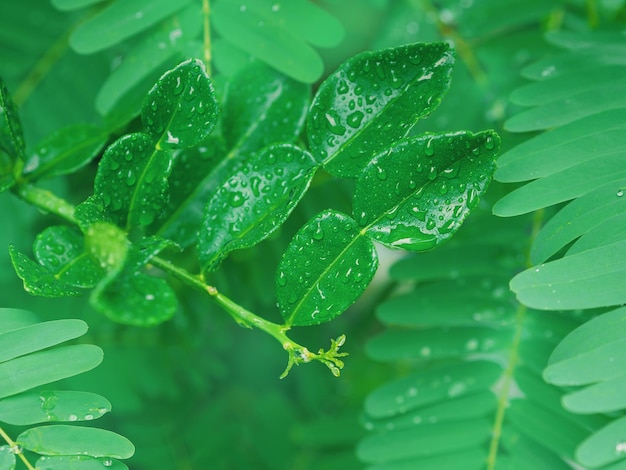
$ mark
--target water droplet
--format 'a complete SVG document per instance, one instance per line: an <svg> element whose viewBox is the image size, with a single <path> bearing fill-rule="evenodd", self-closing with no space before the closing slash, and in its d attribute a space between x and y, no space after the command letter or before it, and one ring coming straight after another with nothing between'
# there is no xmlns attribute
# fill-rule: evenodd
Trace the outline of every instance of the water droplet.
<svg viewBox="0 0 626 470"><path fill-rule="evenodd" d="M355 111L348 116L347 121L348 125L354 128L358 128L360 126L364 116L364 113L360 111Z"/></svg>
<svg viewBox="0 0 626 470"><path fill-rule="evenodd" d="M324 237L324 233L322 228L318 225L316 229L314 230L312 235L313 239L318 240L318 241L323 239Z"/></svg>
<svg viewBox="0 0 626 470"><path fill-rule="evenodd" d="M448 396L450 397L454 397L464 393L465 392L467 387L465 383L461 382L458 382L454 384L448 389Z"/></svg>
<svg viewBox="0 0 626 470"><path fill-rule="evenodd" d="M431 218L429 218L426 223L426 228L429 230L433 230L436 226L436 222Z"/></svg>
<svg viewBox="0 0 626 470"><path fill-rule="evenodd" d="M553 65L551 65L547 67L541 72L541 77L544 78L545 78L551 75L556 71L556 67Z"/></svg>
<svg viewBox="0 0 626 470"><path fill-rule="evenodd" d="M274 12L278 12L280 10L280 6L279 4L276 4L272 5L272 11Z"/></svg>
<svg viewBox="0 0 626 470"><path fill-rule="evenodd" d="M376 176L381 180L386 180L388 175L385 169L379 166L377 166L376 169L377 171Z"/></svg>
<svg viewBox="0 0 626 470"><path fill-rule="evenodd" d="M338 84L337 90L338 94L346 94L349 90L349 86L345 80L340 80Z"/></svg>
<svg viewBox="0 0 626 470"><path fill-rule="evenodd" d="M424 149L424 154L429 157L434 155L434 148L432 143L433 141L433 139L429 139L426 144L426 145Z"/></svg>
<svg viewBox="0 0 626 470"><path fill-rule="evenodd" d="M430 166L427 176L430 181L433 181L437 176L437 168L434 166Z"/></svg>
<svg viewBox="0 0 626 470"><path fill-rule="evenodd" d="M86 421L92 420L94 419L94 415L90 414L86 414L84 417L84 420L88 420Z"/></svg>
<svg viewBox="0 0 626 470"><path fill-rule="evenodd" d="M246 199L242 193L237 191L231 193L229 199L229 204L234 208L242 206L245 202Z"/></svg>
<svg viewBox="0 0 626 470"><path fill-rule="evenodd" d="M621 189L619 189L616 194L618 198L619 197L623 197L624 193L625 192Z"/></svg>
<svg viewBox="0 0 626 470"><path fill-rule="evenodd" d="M132 186L136 183L137 179L135 173L131 170L129 168L129 170L126 177L126 183L128 186Z"/></svg>
<svg viewBox="0 0 626 470"><path fill-rule="evenodd" d="M245 5L241 5L240 8L240 12L245 12L247 10L247 6Z"/></svg>
<svg viewBox="0 0 626 470"><path fill-rule="evenodd" d="M421 348L420 353L421 356L426 357L430 356L431 352L431 351L430 347L426 346L425 346Z"/></svg>
<svg viewBox="0 0 626 470"><path fill-rule="evenodd" d="M325 114L328 129L335 135L345 135L345 128L340 122L340 118L334 111L330 111Z"/></svg>
<svg viewBox="0 0 626 470"><path fill-rule="evenodd" d="M488 136L485 141L485 143L484 145L486 149L491 150L495 148L495 143L492 137L490 136Z"/></svg>
<svg viewBox="0 0 626 470"><path fill-rule="evenodd" d="M105 458L102 462L105 467L111 467L113 464L113 462L111 458Z"/></svg>
<svg viewBox="0 0 626 470"><path fill-rule="evenodd" d="M468 340L465 346L468 351L475 351L478 347L478 340L474 339L469 339L471 340Z"/></svg>
<svg viewBox="0 0 626 470"><path fill-rule="evenodd" d="M70 414L68 418L69 421L76 421L78 420L78 416L74 414Z"/></svg>

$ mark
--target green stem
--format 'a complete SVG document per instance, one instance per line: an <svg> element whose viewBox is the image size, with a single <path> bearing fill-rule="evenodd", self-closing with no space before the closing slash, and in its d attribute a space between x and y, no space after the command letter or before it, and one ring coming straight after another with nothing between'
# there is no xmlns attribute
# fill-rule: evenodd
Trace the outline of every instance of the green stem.
<svg viewBox="0 0 626 470"><path fill-rule="evenodd" d="M0 426L0 435L6 442L13 453L19 457L24 464L28 470L35 470L35 467L32 466L23 453L20 446L10 438L10 437Z"/></svg>
<svg viewBox="0 0 626 470"><path fill-rule="evenodd" d="M212 59L211 48L210 20L210 0L203 0L203 31L204 29L203 38L203 61L206 67L208 75L211 75L211 63Z"/></svg>
<svg viewBox="0 0 626 470"><path fill-rule="evenodd" d="M13 190L20 198L34 206L48 213L56 215L73 224L78 224L74 216L75 207L66 201L58 197L49 191L29 184L18 184Z"/></svg>

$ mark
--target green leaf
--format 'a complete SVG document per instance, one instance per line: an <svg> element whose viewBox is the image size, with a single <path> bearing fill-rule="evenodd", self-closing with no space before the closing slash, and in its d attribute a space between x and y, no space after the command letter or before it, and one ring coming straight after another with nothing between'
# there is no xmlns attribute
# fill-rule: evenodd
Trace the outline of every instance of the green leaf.
<svg viewBox="0 0 626 470"><path fill-rule="evenodd" d="M56 8L60 10L67 11L78 9L88 6L103 2L105 0L51 0L52 5Z"/></svg>
<svg viewBox="0 0 626 470"><path fill-rule="evenodd" d="M69 391L47 391L33 392L20 394L0 400L0 421L15 425L29 425L51 421L89 421L100 417L111 410L111 405L109 401L99 395L87 392Z"/></svg>
<svg viewBox="0 0 626 470"><path fill-rule="evenodd" d="M42 456L36 461L36 470L128 470L128 467L123 463L117 460L108 457L102 458L96 458L85 456Z"/></svg>
<svg viewBox="0 0 626 470"><path fill-rule="evenodd" d="M316 215L298 231L280 260L276 279L278 304L286 325L300 326L313 325L332 320L350 306L363 292L371 280L377 268L377 256L372 242L361 234L354 220L344 214L331 210L327 210Z"/></svg>
<svg viewBox="0 0 626 470"><path fill-rule="evenodd" d="M103 148L108 136L105 130L90 125L79 124L68 126L50 135L43 140L29 157L23 171L29 180L45 178L71 173L90 162Z"/></svg>
<svg viewBox="0 0 626 470"><path fill-rule="evenodd" d="M168 183L167 178L171 169L172 156L170 151L156 149L150 137L143 133L134 133L123 136L107 148L99 164L94 185L94 194L102 200L108 213L118 225L127 228L150 225L166 204Z"/></svg>
<svg viewBox="0 0 626 470"><path fill-rule="evenodd" d="M199 238L197 252L204 271L214 270L229 252L255 245L275 231L288 217L305 193L314 174L317 164L309 153L294 146L285 144L268 147L253 156L227 181L216 191L206 206Z"/></svg>
<svg viewBox="0 0 626 470"><path fill-rule="evenodd" d="M626 447L626 442L623 435L626 434L626 417L617 419L593 434L581 443L576 452L576 457L579 463L592 468L598 468L624 459L624 454Z"/></svg>
<svg viewBox="0 0 626 470"><path fill-rule="evenodd" d="M309 102L310 87L295 81L259 62L255 62L244 68L228 82L224 99L223 122L223 134L231 153L248 154L254 151L258 151L271 144L279 142L292 143L302 131Z"/></svg>
<svg viewBox="0 0 626 470"><path fill-rule="evenodd" d="M37 236L33 246L33 250L38 263L34 262L11 246L9 252L14 266L18 275L24 282L24 289L35 295L50 297L70 296L80 294L82 288L91 288L102 278L103 274L102 270L85 249L84 241L80 233L74 229L64 226L53 226L47 228Z"/></svg>
<svg viewBox="0 0 626 470"><path fill-rule="evenodd" d="M544 378L551 383L563 386L593 384L598 382L622 377L624 373L623 363L626 359L626 308L620 308L591 319L573 331L559 343L550 357L548 366L544 373Z"/></svg>
<svg viewBox="0 0 626 470"><path fill-rule="evenodd" d="M88 329L87 325L83 320L67 319L39 323L0 334L0 363L65 342L83 335Z"/></svg>
<svg viewBox="0 0 626 470"><path fill-rule="evenodd" d="M0 334L20 328L36 324L39 320L38 317L31 312L26 310L7 308L0 308Z"/></svg>
<svg viewBox="0 0 626 470"><path fill-rule="evenodd" d="M207 201L211 198L219 186L239 163L234 160L225 158L227 154L224 144L220 138L211 136L199 147L175 151L172 171L168 180L170 185L170 195L167 205L155 222L155 234L170 239L185 247L189 246L196 242L200 225Z"/></svg>
<svg viewBox="0 0 626 470"><path fill-rule="evenodd" d="M15 180L13 169L18 161L24 161L24 149L25 147L23 133L17 109L13 101L3 80L0 77L0 191L7 189L12 186Z"/></svg>
<svg viewBox="0 0 626 470"><path fill-rule="evenodd" d="M179 0L175 2L168 0L135 0L131 2L124 0L116 0L110 4L96 15L79 25L70 36L70 44L74 50L80 54L89 54L103 50L124 40L135 35L159 22L187 5L192 0ZM67 9L67 5L63 5Z"/></svg>
<svg viewBox="0 0 626 470"><path fill-rule="evenodd" d="M86 344L65 346L38 352L11 360L0 364L0 398L4 398L45 384L76 375L94 368L102 361L103 354L101 349L95 346Z"/></svg>
<svg viewBox="0 0 626 470"><path fill-rule="evenodd" d="M529 307L548 310L581 309L612 306L626 303L626 240L573 255L526 270L514 277L511 282L511 288L517 295L520 302Z"/></svg>
<svg viewBox="0 0 626 470"><path fill-rule="evenodd" d="M126 101L131 92L141 92L142 98L148 90L150 85L144 90L143 85L156 72L160 75L165 66L173 56L180 52L183 45L198 35L202 27L201 6L195 2L179 12L174 16L165 20L124 54L121 64L111 72L100 88L96 97L95 106L98 112L104 116L115 110L117 105Z"/></svg>
<svg viewBox="0 0 626 470"><path fill-rule="evenodd" d="M52 425L32 428L22 433L17 437L16 442L26 449L44 455L86 455L94 457L109 457L123 459L130 458L134 453L134 445L124 437L110 431L93 428L62 425Z"/></svg>
<svg viewBox="0 0 626 470"><path fill-rule="evenodd" d="M106 222L98 222L90 224L85 234L85 244L86 250L99 264L101 268L108 272L116 272L120 270L126 260L129 244L125 233L120 229L114 225Z"/></svg>
<svg viewBox="0 0 626 470"><path fill-rule="evenodd" d="M148 94L144 102L141 113L142 121L148 132L157 142L157 149L166 148L186 148L198 145L211 133L218 119L219 109L213 86L202 61L195 59L189 59L163 74Z"/></svg>
<svg viewBox="0 0 626 470"><path fill-rule="evenodd" d="M424 44L420 43L374 52L362 53L348 60L322 83L313 101L307 122L307 136L312 153L332 175L347 177L356 177L373 157L407 135L412 126L421 118L426 116L438 106L449 85L453 56L449 46L444 43Z"/></svg>
<svg viewBox="0 0 626 470"><path fill-rule="evenodd" d="M11 451L11 447L4 445L6 446L0 446L0 469L5 470L15 470L16 460L15 453Z"/></svg>
<svg viewBox="0 0 626 470"><path fill-rule="evenodd" d="M275 14L269 17L258 11L254 7L254 1L247 4L236 2L221 1L212 5L212 23L219 35L227 40L240 49L263 61L283 73L305 83L313 83L320 77L323 71L323 63L319 55L301 36L285 28L279 20L279 15Z"/></svg>
<svg viewBox="0 0 626 470"><path fill-rule="evenodd" d="M474 135L468 132L422 136L405 140L375 157L364 169L357 182L353 204L358 223L369 236L386 245L414 251L427 250L449 239L460 227L472 208L476 207L481 196L485 192L495 167L495 157L499 149L499 137L492 130Z"/></svg>

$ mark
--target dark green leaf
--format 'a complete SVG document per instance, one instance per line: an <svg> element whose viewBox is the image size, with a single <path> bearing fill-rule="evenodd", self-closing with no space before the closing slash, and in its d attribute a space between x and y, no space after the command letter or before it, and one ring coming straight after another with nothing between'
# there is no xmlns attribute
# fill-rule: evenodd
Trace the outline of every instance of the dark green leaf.
<svg viewBox="0 0 626 470"><path fill-rule="evenodd" d="M355 222L350 217L332 210L327 210L314 217L299 230L283 255L278 267L276 280L278 304L286 325L301 326L318 324L331 320L339 315L359 297L372 279L377 267L377 256L372 242L361 234Z"/></svg>
<svg viewBox="0 0 626 470"><path fill-rule="evenodd" d="M11 447L4 445L6 446L0 446L0 468L3 470L15 470L16 460L15 453L11 451Z"/></svg>
<svg viewBox="0 0 626 470"><path fill-rule="evenodd" d="M623 459L626 451L626 440L623 438L626 433L626 416L612 422L608 425L593 434L580 444L576 452L576 457L579 462L584 465L593 468L598 468Z"/></svg>
<svg viewBox="0 0 626 470"><path fill-rule="evenodd" d="M73 376L92 369L102 362L103 353L101 349L95 346L86 344L65 346L38 352L11 360L0 364L0 399L65 378Z"/></svg>
<svg viewBox="0 0 626 470"><path fill-rule="evenodd" d="M90 162L102 149L108 137L106 131L91 125L79 124L66 127L52 134L43 140L29 157L24 170L27 178L31 180L56 176L72 172Z"/></svg>
<svg viewBox="0 0 626 470"><path fill-rule="evenodd" d="M83 335L88 329L87 325L84 321L75 319L64 319L39 323L0 334L0 363L65 342Z"/></svg>
<svg viewBox="0 0 626 470"><path fill-rule="evenodd" d="M269 17L253 5L242 4L238 2L221 1L212 6L212 18L214 27L219 34L240 49L261 60L285 74L301 82L312 83L320 77L323 71L323 63L318 53L298 34L284 27L284 22L280 22L280 15L268 9ZM304 20L305 16L300 18L301 23Z"/></svg>
<svg viewBox="0 0 626 470"><path fill-rule="evenodd" d="M81 231L88 232L91 226L97 223L111 223L111 219L107 216L105 206L101 198L97 196L92 195L76 207L74 212L74 216Z"/></svg>
<svg viewBox="0 0 626 470"><path fill-rule="evenodd" d="M107 148L98 167L94 185L94 194L101 198L108 213L119 226L128 228L150 225L166 204L168 183L167 178L171 169L172 156L170 151L156 149L150 137L142 133L134 133L122 137Z"/></svg>
<svg viewBox="0 0 626 470"><path fill-rule="evenodd" d="M15 441L24 448L42 455L86 455L94 457L108 457L124 459L130 458L134 453L134 445L124 437L110 431L94 428L63 425L51 425L32 428L20 434Z"/></svg>
<svg viewBox="0 0 626 470"><path fill-rule="evenodd" d="M36 461L36 470L128 470L128 467L123 463L117 460L108 457L100 458L95 458L87 456L42 456Z"/></svg>
<svg viewBox="0 0 626 470"><path fill-rule="evenodd" d="M29 425L51 421L89 421L100 417L111 410L111 404L104 397L88 392L66 391L41 391L20 394L0 400L0 421L15 425Z"/></svg>
<svg viewBox="0 0 626 470"><path fill-rule="evenodd" d="M387 245L417 251L430 249L450 238L460 227L472 208L476 207L480 198L485 191L495 168L495 157L499 149L499 137L492 130L474 135L468 132L422 136L406 140L375 157L364 169L357 182L353 204L358 223L369 236Z"/></svg>
<svg viewBox="0 0 626 470"><path fill-rule="evenodd" d="M220 139L210 136L202 146L189 149L177 150L174 154L174 159L172 171L168 180L170 185L170 195L167 205L161 213L155 225L159 227L155 232L159 235L172 240L185 247L196 242L202 218L207 201L212 197L217 188L240 162L225 158L227 154L224 144Z"/></svg>
<svg viewBox="0 0 626 470"><path fill-rule="evenodd" d="M224 100L223 121L223 133L231 153L247 154L261 149L272 143L293 142L301 132L309 103L310 87L295 81L257 61L244 68L228 82Z"/></svg>
<svg viewBox="0 0 626 470"><path fill-rule="evenodd" d="M70 44L75 51L81 54L89 54L105 49L139 33L179 10L192 0L179 0L175 2L168 0L135 0L131 2L124 0L116 0L110 4L96 15L81 24L72 34L70 38ZM71 5L61 5L66 8Z"/></svg>
<svg viewBox="0 0 626 470"><path fill-rule="evenodd" d="M13 169L17 161L24 161L24 141L22 129L17 109L10 96L4 81L0 77L0 191L7 189L14 183L15 179Z"/></svg>
<svg viewBox="0 0 626 470"><path fill-rule="evenodd" d="M227 181L217 190L207 204L198 242L198 256L204 270L214 270L229 252L238 249L250 247L260 242L276 230L286 220L306 191L314 175L317 164L309 153L294 146L287 144L268 147L253 156Z"/></svg>
<svg viewBox="0 0 626 470"><path fill-rule="evenodd" d="M100 3L105 0L51 0L51 2L55 8L66 11L78 9L95 4Z"/></svg>
<svg viewBox="0 0 626 470"><path fill-rule="evenodd" d="M318 161L322 162L328 171L338 176L356 177L374 156L405 136L417 121L431 112L437 107L448 88L453 61L453 56L448 45L443 43L423 44L419 43L375 52L366 52L349 59L333 74L322 83L313 101L307 122L307 134L311 150Z"/></svg>
<svg viewBox="0 0 626 470"><path fill-rule="evenodd" d="M203 63L196 59L190 59L180 64L167 72L161 77L150 91L143 105L141 113L142 120L149 134L157 141L157 149L166 148L188 148L198 145L211 133L218 119L219 109L213 86Z"/></svg>

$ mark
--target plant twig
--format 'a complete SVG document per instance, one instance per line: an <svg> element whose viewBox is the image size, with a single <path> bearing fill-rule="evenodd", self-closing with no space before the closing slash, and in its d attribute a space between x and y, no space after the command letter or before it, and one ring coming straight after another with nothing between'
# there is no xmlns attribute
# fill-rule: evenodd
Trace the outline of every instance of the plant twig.
<svg viewBox="0 0 626 470"><path fill-rule="evenodd" d="M28 470L35 470L35 467L32 466L26 457L23 453L21 447L14 441L10 437L0 426L0 436L5 440L9 447L12 453L18 456L18 457L24 464Z"/></svg>

